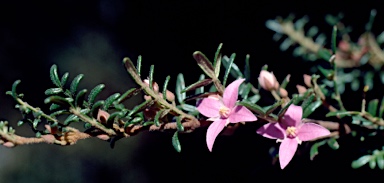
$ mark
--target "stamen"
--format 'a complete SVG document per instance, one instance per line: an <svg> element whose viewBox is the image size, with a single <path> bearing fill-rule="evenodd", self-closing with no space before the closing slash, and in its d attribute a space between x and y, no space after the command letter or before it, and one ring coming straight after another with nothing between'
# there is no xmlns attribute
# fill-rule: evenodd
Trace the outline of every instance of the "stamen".
<svg viewBox="0 0 384 183"><path fill-rule="evenodd" d="M286 131L287 136L292 138L296 137L297 133L296 132L296 127L293 127L291 126L287 128Z"/></svg>
<svg viewBox="0 0 384 183"><path fill-rule="evenodd" d="M228 117L230 113L230 109L224 106L221 106L219 110L219 113L222 118L228 118Z"/></svg>

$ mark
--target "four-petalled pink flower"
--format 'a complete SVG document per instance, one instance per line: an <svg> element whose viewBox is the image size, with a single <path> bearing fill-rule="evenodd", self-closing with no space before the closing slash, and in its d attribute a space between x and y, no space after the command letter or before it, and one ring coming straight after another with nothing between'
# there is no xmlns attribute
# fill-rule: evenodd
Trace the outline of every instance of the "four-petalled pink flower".
<svg viewBox="0 0 384 183"><path fill-rule="evenodd" d="M330 134L329 130L317 124L308 122L302 122L302 107L294 105L290 105L282 118L280 122L266 124L257 130L257 133L265 137L272 139L277 139L278 142L281 142L279 149L279 156L280 166L283 170L293 157L297 149L298 145L303 141L307 141L315 139L321 137L326 136Z"/></svg>
<svg viewBox="0 0 384 183"><path fill-rule="evenodd" d="M241 83L246 79L237 79L226 87L223 94L223 97L217 95L208 97L201 100L197 107L198 111L203 115L209 118L208 120L213 122L208 128L206 135L206 141L209 151L211 151L215 140L218 135L229 123L233 123L253 121L257 120L256 116L248 109L246 107L237 105L236 104L238 97L238 90Z"/></svg>

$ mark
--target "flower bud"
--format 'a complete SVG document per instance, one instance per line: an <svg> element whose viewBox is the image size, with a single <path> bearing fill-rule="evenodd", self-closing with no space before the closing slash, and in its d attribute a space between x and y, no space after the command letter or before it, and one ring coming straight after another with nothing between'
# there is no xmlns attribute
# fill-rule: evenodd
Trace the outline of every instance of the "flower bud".
<svg viewBox="0 0 384 183"><path fill-rule="evenodd" d="M11 142L5 142L3 145L3 146L8 147L10 148L15 146L15 144Z"/></svg>
<svg viewBox="0 0 384 183"><path fill-rule="evenodd" d="M265 70L262 70L259 75L258 79L260 86L264 89L268 91L277 90L279 86L279 84L276 78L272 72L269 72Z"/></svg>
<svg viewBox="0 0 384 183"><path fill-rule="evenodd" d="M106 123L106 122L108 119L110 115L109 113L103 110L99 109L98 112L97 116L97 120L102 123Z"/></svg>
<svg viewBox="0 0 384 183"><path fill-rule="evenodd" d="M288 93L284 88L280 88L279 91L281 97L284 98L288 97Z"/></svg>
<svg viewBox="0 0 384 183"><path fill-rule="evenodd" d="M299 94L304 94L307 90L304 86L298 85L296 85L296 87L298 91Z"/></svg>
<svg viewBox="0 0 384 183"><path fill-rule="evenodd" d="M312 78L310 75L304 74L303 76L305 85L308 87L312 87L312 86L311 82Z"/></svg>

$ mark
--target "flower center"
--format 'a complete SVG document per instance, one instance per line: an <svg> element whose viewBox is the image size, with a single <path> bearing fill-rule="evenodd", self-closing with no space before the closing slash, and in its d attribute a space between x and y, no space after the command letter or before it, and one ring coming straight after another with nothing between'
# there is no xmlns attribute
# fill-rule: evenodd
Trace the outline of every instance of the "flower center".
<svg viewBox="0 0 384 183"><path fill-rule="evenodd" d="M224 106L221 106L219 110L220 117L223 118L228 118L228 117L230 113L230 109Z"/></svg>
<svg viewBox="0 0 384 183"><path fill-rule="evenodd" d="M291 138L295 138L297 134L296 132L296 130L297 132L296 127L290 126L286 129L286 132L287 136Z"/></svg>

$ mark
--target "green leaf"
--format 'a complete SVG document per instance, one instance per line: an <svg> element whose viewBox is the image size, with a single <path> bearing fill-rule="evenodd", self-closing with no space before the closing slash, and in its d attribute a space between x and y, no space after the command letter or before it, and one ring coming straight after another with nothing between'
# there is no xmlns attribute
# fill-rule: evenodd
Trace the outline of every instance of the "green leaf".
<svg viewBox="0 0 384 183"><path fill-rule="evenodd" d="M142 103L136 106L129 112L127 116L129 117L139 112L140 112L146 108L154 104L156 102L153 100L147 100Z"/></svg>
<svg viewBox="0 0 384 183"><path fill-rule="evenodd" d="M226 68L225 74L223 80L223 86L227 85L226 84L227 79L229 74L233 68L232 67L236 54L234 53L233 53L230 58L228 62L223 62L227 64L224 64L224 65ZM237 78L236 76L235 78Z"/></svg>
<svg viewBox="0 0 384 183"><path fill-rule="evenodd" d="M335 54L337 49L336 43L337 33L337 26L335 25L333 26L332 37L331 43L332 47L332 51L334 55Z"/></svg>
<svg viewBox="0 0 384 183"><path fill-rule="evenodd" d="M327 143L329 146L330 147L334 150L335 150L339 149L339 145L336 139L334 138L329 138L327 141Z"/></svg>
<svg viewBox="0 0 384 183"><path fill-rule="evenodd" d="M237 102L237 105L240 105L246 107L252 111L253 111L260 115L265 115L266 113L264 109L256 104L248 102L249 101L240 101L242 102Z"/></svg>
<svg viewBox="0 0 384 183"><path fill-rule="evenodd" d="M244 76L247 82L250 82L251 76L250 71L251 73L250 69L250 65L249 62L250 56L248 53L246 56L244 70Z"/></svg>
<svg viewBox="0 0 384 183"><path fill-rule="evenodd" d="M303 110L304 111L313 101L315 97L315 94L312 93L311 95L304 100L301 106Z"/></svg>
<svg viewBox="0 0 384 183"><path fill-rule="evenodd" d="M326 143L326 140L322 140L324 141L320 141L313 144L310 150L310 160L313 160L315 156L317 156L319 152L318 153L318 148Z"/></svg>
<svg viewBox="0 0 384 183"><path fill-rule="evenodd" d="M374 72L370 71L372 72L367 72L364 76L364 85L370 86L369 87L369 89L372 89L373 87L374 76Z"/></svg>
<svg viewBox="0 0 384 183"><path fill-rule="evenodd" d="M381 101L380 110L379 108L379 113L378 117L381 118L383 117L384 111L384 95Z"/></svg>
<svg viewBox="0 0 384 183"><path fill-rule="evenodd" d="M133 64L129 57L125 57L124 59L123 57L123 62L129 74L133 77L141 76L140 75L138 71ZM140 60L141 62L141 59Z"/></svg>
<svg viewBox="0 0 384 183"><path fill-rule="evenodd" d="M162 95L163 93L163 99L166 100L167 100L166 94L167 88L170 78L169 74L166 78L166 79L163 86L163 90Z"/></svg>
<svg viewBox="0 0 384 183"><path fill-rule="evenodd" d="M135 117L130 121L130 124L138 124L142 122L144 120L143 117L139 116ZM154 124L153 120L152 123L153 124Z"/></svg>
<svg viewBox="0 0 384 183"><path fill-rule="evenodd" d="M92 104L91 112L93 116L97 116L96 115L98 112L99 111L95 109L99 109L103 104L104 106L104 101L102 100L100 100L98 101L93 105Z"/></svg>
<svg viewBox="0 0 384 183"><path fill-rule="evenodd" d="M351 165L353 169L360 168L362 166L363 166L369 162L371 158L371 155L366 155L362 156L358 159L353 161Z"/></svg>
<svg viewBox="0 0 384 183"><path fill-rule="evenodd" d="M79 120L80 119L76 116L72 114L70 115L69 115L63 123L65 124L63 125L68 125L72 122L78 122Z"/></svg>
<svg viewBox="0 0 384 183"><path fill-rule="evenodd" d="M280 119L285 113L289 106L293 104L297 99L297 97L293 97L285 106L281 108L281 110L277 113L279 114L277 114Z"/></svg>
<svg viewBox="0 0 384 183"><path fill-rule="evenodd" d="M330 112L326 114L326 117L337 116L341 118L347 116L351 116L350 112L346 111L343 111L339 112L341 111L337 111L335 112Z"/></svg>
<svg viewBox="0 0 384 183"><path fill-rule="evenodd" d="M318 66L318 68L323 75L328 79L331 80L333 73L333 71L329 69L325 69L321 66Z"/></svg>
<svg viewBox="0 0 384 183"><path fill-rule="evenodd" d="M193 112L197 110L198 109L194 106L189 104L184 104L184 103L180 105L182 109L189 112Z"/></svg>
<svg viewBox="0 0 384 183"><path fill-rule="evenodd" d="M181 91L185 88L185 83L184 78L182 73L179 73L177 77L177 80L175 92L179 103L183 103L183 102L186 97L186 93L182 93Z"/></svg>
<svg viewBox="0 0 384 183"><path fill-rule="evenodd" d="M175 149L177 152L181 152L181 147L178 137L178 131L176 131L172 137L172 144Z"/></svg>
<svg viewBox="0 0 384 183"><path fill-rule="evenodd" d="M66 83L68 79L69 73L67 72L65 73L64 73L61 79L61 87L63 87Z"/></svg>
<svg viewBox="0 0 384 183"><path fill-rule="evenodd" d="M73 99L69 98L65 98L58 96L50 96L44 100L45 105L46 104L51 103L53 103L61 105L67 105L72 106Z"/></svg>
<svg viewBox="0 0 384 183"><path fill-rule="evenodd" d="M70 86L70 91L73 96L76 92L79 84L79 83L84 76L83 74L80 74L76 76L73 80Z"/></svg>
<svg viewBox="0 0 384 183"><path fill-rule="evenodd" d="M377 13L375 9L372 9L370 13L370 16L369 21L365 26L366 31L369 32L371 31L373 24L375 18Z"/></svg>
<svg viewBox="0 0 384 183"><path fill-rule="evenodd" d="M17 126L22 126L24 123L24 121L18 121Z"/></svg>
<svg viewBox="0 0 384 183"><path fill-rule="evenodd" d="M149 88L152 90L154 90L153 85L154 82L153 81L154 67L154 65L152 65L150 66L149 77Z"/></svg>
<svg viewBox="0 0 384 183"><path fill-rule="evenodd" d="M369 166L372 170L373 169L376 167L376 157L375 159L373 155L369 162Z"/></svg>
<svg viewBox="0 0 384 183"><path fill-rule="evenodd" d="M210 78L206 79L200 80L190 85L182 90L181 93L183 93L196 89L200 88L204 86L206 86L212 83L213 80Z"/></svg>
<svg viewBox="0 0 384 183"><path fill-rule="evenodd" d="M108 110L111 105L112 105L114 101L118 99L120 97L120 93L116 93L110 96L104 101L103 110Z"/></svg>
<svg viewBox="0 0 384 183"><path fill-rule="evenodd" d="M155 123L152 121L148 121L144 123L143 124L144 127L147 126L153 125Z"/></svg>
<svg viewBox="0 0 384 183"><path fill-rule="evenodd" d="M379 168L379 169L383 170L384 168L384 155L382 152L380 155L379 153L376 157L377 164Z"/></svg>
<svg viewBox="0 0 384 183"><path fill-rule="evenodd" d="M332 55L331 55L330 51L324 48L323 48L319 49L319 50L317 54L319 57L327 61L329 61Z"/></svg>
<svg viewBox="0 0 384 183"><path fill-rule="evenodd" d="M94 102L96 97L102 90L105 86L104 84L100 84L98 85L93 88L88 96L88 104L91 108L92 107L93 103Z"/></svg>
<svg viewBox="0 0 384 183"><path fill-rule="evenodd" d="M196 89L195 92L195 94L204 93L204 86L200 86L202 87ZM205 75L203 74L201 74L199 78L199 82L200 81L205 79Z"/></svg>
<svg viewBox="0 0 384 183"><path fill-rule="evenodd" d="M140 77L141 65L142 57L143 56L139 55L137 60L137 64L136 67L137 69L137 73Z"/></svg>
<svg viewBox="0 0 384 183"><path fill-rule="evenodd" d="M320 100L316 100L316 101L312 103L307 107L303 110L303 116L301 117L305 118L309 116L311 114L319 107L322 105L322 101Z"/></svg>
<svg viewBox="0 0 384 183"><path fill-rule="evenodd" d="M82 89L84 90L79 91L76 96L75 101L75 106L81 106L84 101L85 95L87 91L87 89Z"/></svg>
<svg viewBox="0 0 384 183"><path fill-rule="evenodd" d="M283 100L280 100L276 102L272 105L267 107L266 113L264 114L268 115L274 111L276 109L283 103Z"/></svg>
<svg viewBox="0 0 384 183"><path fill-rule="evenodd" d="M164 110L163 108L162 110L158 111L155 116L154 119L154 124L158 127L159 127L161 122L160 119L161 118L163 117L162 112L163 114Z"/></svg>
<svg viewBox="0 0 384 183"><path fill-rule="evenodd" d="M284 90L289 82L290 78L290 74L288 74L284 79L281 85L280 84L280 88L284 88Z"/></svg>
<svg viewBox="0 0 384 183"><path fill-rule="evenodd" d="M58 87L62 87L58 76L57 70L57 66L55 64L51 66L50 71L50 78L54 85L56 85Z"/></svg>
<svg viewBox="0 0 384 183"><path fill-rule="evenodd" d="M47 89L44 93L46 94L44 95L53 95L58 94L62 92L63 92L62 88L51 88Z"/></svg>
<svg viewBox="0 0 384 183"><path fill-rule="evenodd" d="M178 131L183 132L184 131L184 127L181 122L181 117L179 116L176 117L176 122Z"/></svg>
<svg viewBox="0 0 384 183"><path fill-rule="evenodd" d="M371 100L368 104L368 111L366 111L372 115L372 116L376 116L378 105L379 102L378 99L373 99L375 100Z"/></svg>
<svg viewBox="0 0 384 183"><path fill-rule="evenodd" d="M133 96L137 95L141 90L140 88L132 88L130 89L123 94L115 101L117 105L118 104L119 104L128 99L132 97Z"/></svg>
<svg viewBox="0 0 384 183"><path fill-rule="evenodd" d="M240 86L239 91L239 96L240 94L243 99L247 99L249 92L251 91L252 85L251 83L247 83L247 84L242 83Z"/></svg>
<svg viewBox="0 0 384 183"><path fill-rule="evenodd" d="M67 110L63 109L64 110L59 110L54 112L50 114L50 116L55 118L57 116L62 114L66 114L69 113Z"/></svg>
<svg viewBox="0 0 384 183"><path fill-rule="evenodd" d="M215 78L215 76L214 69L212 64L204 54L199 51L197 51L193 53L193 56L195 60L196 60L199 66L204 72L205 74L211 78Z"/></svg>
<svg viewBox="0 0 384 183"><path fill-rule="evenodd" d="M13 83L12 88L12 92L11 93L7 92L7 94L11 94L14 99L17 99L18 97L18 93L17 95L16 89L18 85L21 81L19 80L17 80Z"/></svg>
<svg viewBox="0 0 384 183"><path fill-rule="evenodd" d="M260 95L256 94L250 97L248 97L244 100L250 102L251 103L255 103L260 100L261 96L260 98Z"/></svg>
<svg viewBox="0 0 384 183"><path fill-rule="evenodd" d="M220 52L223 44L221 43L220 43L215 54L214 62L213 65L215 69L214 70L216 78L218 78L220 73L221 59L221 57Z"/></svg>

